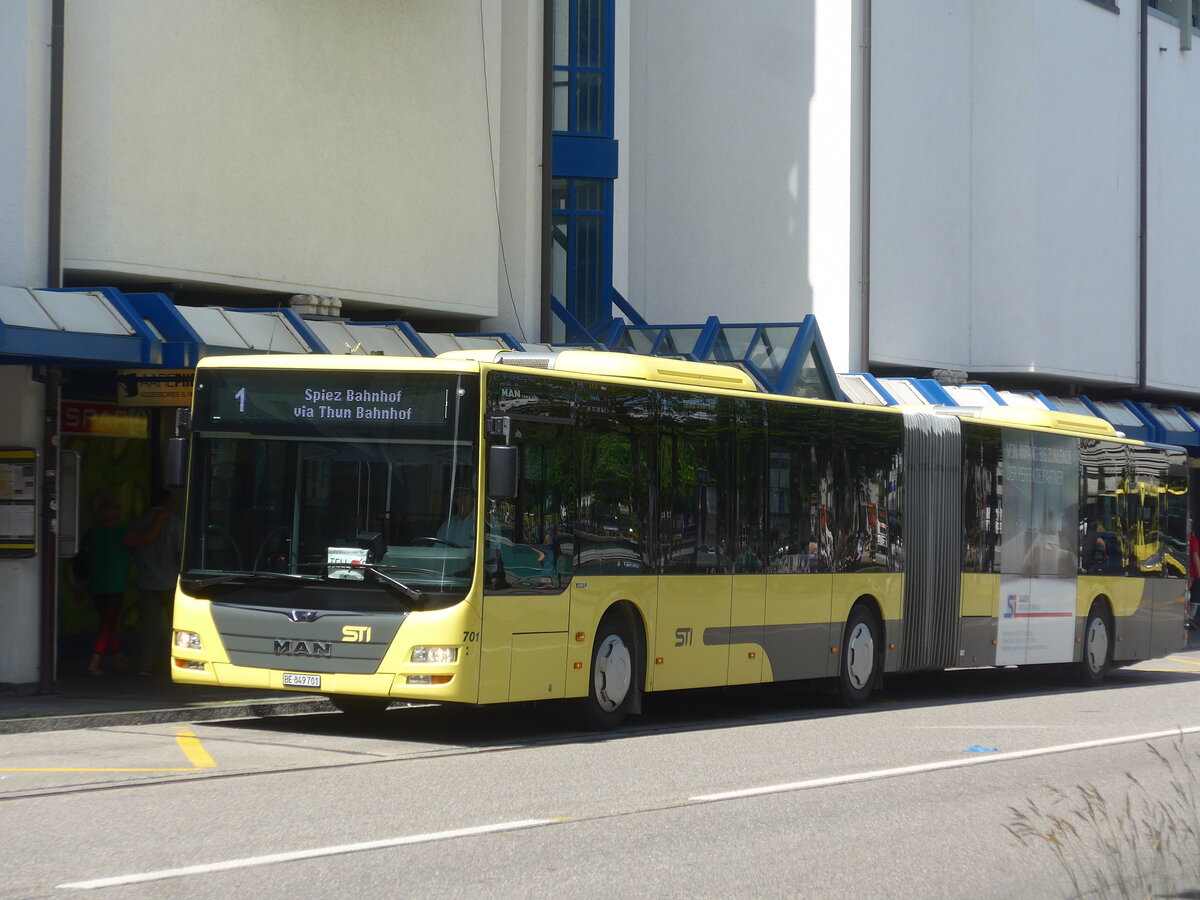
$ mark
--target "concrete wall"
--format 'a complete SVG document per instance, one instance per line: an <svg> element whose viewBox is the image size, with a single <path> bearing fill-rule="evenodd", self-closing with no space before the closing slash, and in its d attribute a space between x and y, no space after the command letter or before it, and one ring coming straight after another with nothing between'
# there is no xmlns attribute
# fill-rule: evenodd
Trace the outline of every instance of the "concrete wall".
<svg viewBox="0 0 1200 900"><path fill-rule="evenodd" d="M40 595L41 591L40 558L0 559L0 624L0 686L34 685L39 681ZM0 365L0 422L4 423L2 439L5 446L37 448L43 455L42 438L43 385L32 380L29 366Z"/></svg>
<svg viewBox="0 0 1200 900"><path fill-rule="evenodd" d="M497 156L501 234L496 318L481 323L481 331L506 331L523 341L541 340L542 171L542 3L538 0L505 1L498 9L500 41L492 41L488 50L500 53L501 79L489 82L492 110L500 110Z"/></svg>
<svg viewBox="0 0 1200 900"><path fill-rule="evenodd" d="M1147 299L1148 328L1147 384L1152 389L1200 393L1200 357L1194 350L1200 343L1200 180L1197 176L1197 157L1200 139L1200 36L1193 31L1193 50L1181 51L1178 24L1151 16L1148 23L1150 49L1148 59L1147 224Z"/></svg>
<svg viewBox="0 0 1200 900"><path fill-rule="evenodd" d="M814 174L831 177L815 189L845 190L846 175L824 147L815 150L814 108L831 117L851 114L834 108L845 100L844 72L819 93L814 71L817 10L826 3L767 0L738 6L735 15L722 0L660 0L630 4L628 133L616 134L628 159L628 211L627 242L615 245L615 271L627 273L627 285L617 284L649 321L689 323L715 313L727 321L796 321L814 308L814 280L826 274L812 257L814 218L846 250L845 224L835 212L828 226L811 202ZM842 30L844 17L830 6L831 25ZM845 145L848 135L826 136ZM839 57L850 51L831 47Z"/></svg>
<svg viewBox="0 0 1200 900"><path fill-rule="evenodd" d="M875 3L872 59L871 310L870 354L873 362L964 369L975 374L1024 372L1118 385L1137 381L1138 178L1137 15L1118 15L1083 0L1049 4L1030 0L968 5L946 0L922 0L912 3Z"/></svg>
<svg viewBox="0 0 1200 900"><path fill-rule="evenodd" d="M0 285L45 285L47 276L47 191L49 166L51 5L41 0L11 0L0 4L0 270ZM33 685L39 681L40 559L0 559L0 685ZM29 366L0 365L0 445L42 449L41 419L44 393L42 385L33 381Z"/></svg>
<svg viewBox="0 0 1200 900"><path fill-rule="evenodd" d="M8 0L0 5L0 284L15 286L45 286L47 259L47 192L49 164L49 123L51 6L40 0Z"/></svg>
<svg viewBox="0 0 1200 900"><path fill-rule="evenodd" d="M341 296L349 305L382 305L477 317L497 314L499 250L496 177L507 165L528 181L538 166L518 126L515 164L508 160L501 138L501 5L498 0L424 0L327 3L322 0L116 0L67 3L65 264L76 271L143 275L149 278ZM517 21L520 41L529 42L528 26ZM518 247L517 269L529 264Z"/></svg>

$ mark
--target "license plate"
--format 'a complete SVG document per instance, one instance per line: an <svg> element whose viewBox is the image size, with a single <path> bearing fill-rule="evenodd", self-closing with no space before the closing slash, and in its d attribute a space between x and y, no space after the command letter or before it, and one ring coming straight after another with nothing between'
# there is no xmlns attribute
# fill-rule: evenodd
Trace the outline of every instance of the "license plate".
<svg viewBox="0 0 1200 900"><path fill-rule="evenodd" d="M312 688L320 688L321 684L321 677L318 675L285 673L282 677L283 686L290 686Z"/></svg>

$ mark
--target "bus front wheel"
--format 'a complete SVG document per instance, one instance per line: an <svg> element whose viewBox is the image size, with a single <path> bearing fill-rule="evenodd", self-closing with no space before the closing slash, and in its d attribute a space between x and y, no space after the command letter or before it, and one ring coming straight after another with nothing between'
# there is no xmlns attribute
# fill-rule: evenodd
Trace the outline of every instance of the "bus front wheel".
<svg viewBox="0 0 1200 900"><path fill-rule="evenodd" d="M1084 630L1082 654L1077 670L1079 681L1086 686L1097 686L1105 679L1112 667L1112 650L1111 627L1101 603L1094 603L1089 611Z"/></svg>
<svg viewBox="0 0 1200 900"><path fill-rule="evenodd" d="M856 707L866 702L873 690L878 676L881 642L875 617L863 606L857 606L852 610L847 622L841 649L837 687L838 697L845 706Z"/></svg>
<svg viewBox="0 0 1200 900"><path fill-rule="evenodd" d="M584 723L593 730L609 730L617 727L626 717L634 691L635 668L634 643L629 626L624 617L618 613L610 613L602 619L594 641L588 695L584 702Z"/></svg>

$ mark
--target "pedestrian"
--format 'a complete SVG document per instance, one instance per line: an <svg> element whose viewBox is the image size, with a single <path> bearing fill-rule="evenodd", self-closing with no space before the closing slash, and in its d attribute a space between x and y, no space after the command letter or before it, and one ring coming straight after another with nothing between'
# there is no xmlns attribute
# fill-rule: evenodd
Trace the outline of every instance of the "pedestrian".
<svg viewBox="0 0 1200 900"><path fill-rule="evenodd" d="M122 652L118 634L119 620L125 602L130 562L130 552L125 543L126 530L119 524L120 510L115 502L107 500L100 503L97 509L98 524L89 530L83 538L83 551L89 561L87 588L99 615L99 624L87 672L93 677L103 677L106 673L102 666L103 655L110 652L115 654L117 671L128 670L129 660Z"/></svg>
<svg viewBox="0 0 1200 900"><path fill-rule="evenodd" d="M167 488L161 488L153 494L151 507L136 520L124 538L125 546L133 549L138 568L138 609L139 675L160 675L166 667L170 653L170 616L180 567L183 529L181 519L173 513L174 507L173 496Z"/></svg>

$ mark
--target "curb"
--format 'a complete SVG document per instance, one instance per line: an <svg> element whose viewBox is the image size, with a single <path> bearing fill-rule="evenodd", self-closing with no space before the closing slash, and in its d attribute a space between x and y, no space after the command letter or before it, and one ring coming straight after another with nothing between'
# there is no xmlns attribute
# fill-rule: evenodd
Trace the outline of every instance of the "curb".
<svg viewBox="0 0 1200 900"><path fill-rule="evenodd" d="M22 718L0 720L0 735L49 732L92 728L177 722L201 722L222 720L277 717L309 713L335 712L335 707L324 697L301 700L251 700L233 703L171 708L89 713L55 716L33 716Z"/></svg>

